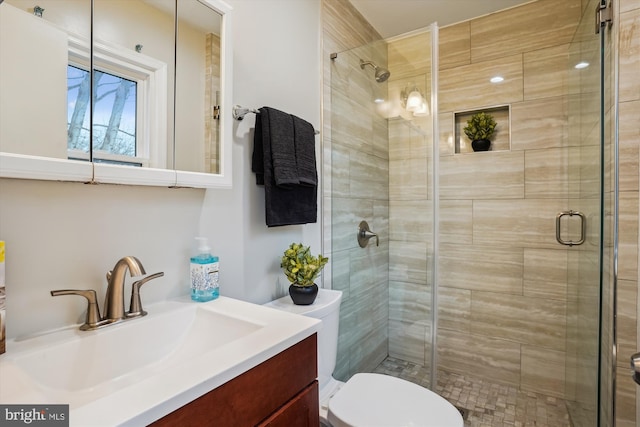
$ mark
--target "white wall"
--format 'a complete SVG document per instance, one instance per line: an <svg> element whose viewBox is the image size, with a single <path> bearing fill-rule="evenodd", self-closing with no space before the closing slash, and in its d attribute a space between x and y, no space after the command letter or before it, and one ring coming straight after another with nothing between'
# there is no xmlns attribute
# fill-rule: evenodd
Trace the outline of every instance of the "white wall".
<svg viewBox="0 0 640 427"><path fill-rule="evenodd" d="M264 190L256 186L250 165L254 118L249 116L244 121L235 123L233 150L234 185L232 190L206 190L97 185L4 179L0 180L0 239L7 241L7 337L12 338L63 326L79 321L86 305L80 297L50 297L49 290L65 288L97 289L101 303L107 283L104 276L121 256L132 255L140 258L149 274L164 270L165 276L142 287L143 304L188 293L188 258L194 236L201 234L209 237L214 250L221 258L221 294L260 303L285 294L287 285L279 268L279 257L291 241L301 241L311 245L314 253L320 252L320 224L267 228L264 221ZM313 0L228 0L234 8L234 94L232 102L255 108L267 105L299 115L320 128L320 2Z"/></svg>
<svg viewBox="0 0 640 427"><path fill-rule="evenodd" d="M253 108L269 106L300 116L313 124L316 129L321 129L320 114L321 63L320 50L320 2L316 0L229 0L234 10L234 103ZM242 167L234 170L234 189L240 189L239 209L243 214L241 226L243 247L241 256L245 259L244 281L233 288L233 296L261 303L285 294L289 283L281 272L279 265L281 254L290 243L301 241L311 246L313 254L321 252L320 212L317 224L269 228L265 227L264 210L264 188L255 186L255 177L250 170L253 135L254 115L250 114L241 122L235 122L234 160L242 159ZM320 136L316 136L316 155L320 162ZM240 168L241 177L235 176Z"/></svg>

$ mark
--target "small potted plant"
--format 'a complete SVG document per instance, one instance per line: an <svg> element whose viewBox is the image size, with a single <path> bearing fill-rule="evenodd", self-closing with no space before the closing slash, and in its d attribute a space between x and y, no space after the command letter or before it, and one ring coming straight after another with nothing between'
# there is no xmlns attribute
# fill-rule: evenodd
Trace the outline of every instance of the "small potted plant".
<svg viewBox="0 0 640 427"><path fill-rule="evenodd" d="M310 252L310 248L299 243L292 243L284 252L281 261L281 267L291 284L289 288L289 293L294 303L298 305L309 305L314 302L318 292L318 287L314 281L322 269L327 263L329 259L320 254L316 257L312 256Z"/></svg>
<svg viewBox="0 0 640 427"><path fill-rule="evenodd" d="M472 147L474 151L488 151L491 144L491 137L493 136L497 124L492 115L484 112L477 112L467 122L467 126L462 130L472 142Z"/></svg>

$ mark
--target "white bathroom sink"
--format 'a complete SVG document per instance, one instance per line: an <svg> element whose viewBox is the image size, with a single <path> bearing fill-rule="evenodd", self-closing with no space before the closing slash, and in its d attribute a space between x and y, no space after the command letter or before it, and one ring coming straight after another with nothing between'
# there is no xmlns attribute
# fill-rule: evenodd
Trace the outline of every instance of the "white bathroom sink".
<svg viewBox="0 0 640 427"><path fill-rule="evenodd" d="M190 301L172 301L149 305L147 316L86 333L75 328L7 342L7 353L0 358L0 403L70 404L70 425L87 426L137 425L152 422L273 356L316 331L319 321L224 297L207 303L194 303Z"/></svg>

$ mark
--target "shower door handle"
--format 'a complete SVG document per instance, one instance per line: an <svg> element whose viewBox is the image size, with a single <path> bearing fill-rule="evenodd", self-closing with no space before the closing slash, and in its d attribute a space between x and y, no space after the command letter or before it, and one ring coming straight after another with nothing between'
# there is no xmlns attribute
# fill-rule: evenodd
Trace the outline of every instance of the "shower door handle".
<svg viewBox="0 0 640 427"><path fill-rule="evenodd" d="M637 354L632 355L630 360L633 380L639 385L640 385L640 353L635 353Z"/></svg>
<svg viewBox="0 0 640 427"><path fill-rule="evenodd" d="M570 211L563 211L557 214L556 219L556 239L560 244L568 246L580 245L584 243L586 238L586 218L584 214L578 211L568 210ZM578 216L581 222L580 233L580 239L577 241L567 240L569 241L564 240L561 236L561 218L564 216L570 216L568 217Z"/></svg>

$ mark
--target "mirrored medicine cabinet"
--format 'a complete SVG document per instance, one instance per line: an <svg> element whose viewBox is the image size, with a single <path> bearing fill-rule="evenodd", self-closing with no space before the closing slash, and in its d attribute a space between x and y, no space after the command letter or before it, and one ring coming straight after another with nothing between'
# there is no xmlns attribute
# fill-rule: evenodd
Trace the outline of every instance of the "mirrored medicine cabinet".
<svg viewBox="0 0 640 427"><path fill-rule="evenodd" d="M227 187L231 185L231 61L231 8L221 0L5 0L0 5L0 171L0 177L141 185L200 187Z"/></svg>

